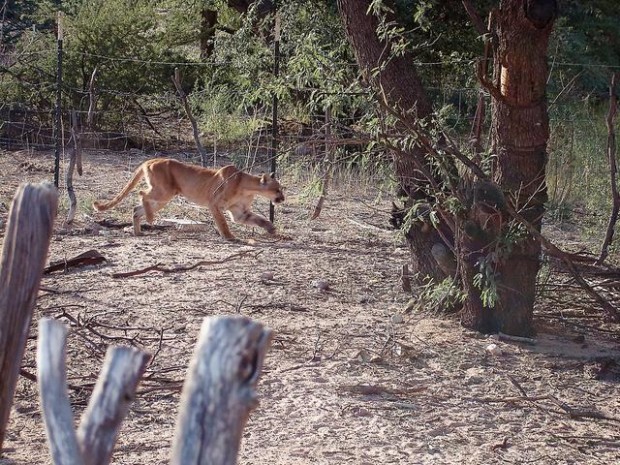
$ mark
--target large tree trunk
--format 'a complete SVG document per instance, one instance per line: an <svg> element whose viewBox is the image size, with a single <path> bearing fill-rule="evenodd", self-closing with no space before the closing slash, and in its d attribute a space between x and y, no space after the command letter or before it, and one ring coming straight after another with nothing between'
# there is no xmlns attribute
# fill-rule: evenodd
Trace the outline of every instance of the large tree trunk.
<svg viewBox="0 0 620 465"><path fill-rule="evenodd" d="M548 40L557 11L556 0L502 0L493 25L494 43L494 82L483 82L493 97L492 125L493 183L479 180L461 191L471 193L467 215L455 218L456 244L459 260L458 269L467 297L462 314L462 324L484 332L502 332L518 335L529 335L533 332L532 319L536 279L539 268L540 244L516 226L508 213L511 206L540 230L546 197L545 178L546 148L549 132L545 90L548 73L546 61ZM365 78L389 107L397 109L405 117L399 130L407 133L407 127L416 127L419 120L432 117L431 102L414 68L412 55L391 56L389 45L377 37L378 18L368 13L369 1L337 0L347 35ZM421 278L432 277L436 282L450 273L438 257L449 256L444 241L451 242L453 238L442 234L422 222L415 222L407 235L413 259L413 269ZM408 205L425 201L433 205L432 189L428 189L430 167L425 147L415 147L407 152L397 151L395 155L395 170L401 189L409 197Z"/></svg>
<svg viewBox="0 0 620 465"><path fill-rule="evenodd" d="M546 152L549 133L546 94L546 85L548 76L547 57L548 41L557 11L556 0L502 0L495 16L493 35L495 39L494 62L494 83L486 83L493 98L491 135L492 141L491 152L496 156L493 167L493 179L506 195L506 200L539 230L547 197L545 181ZM487 215L470 212L470 219L477 222L477 230L482 232L483 239L477 241L464 233L460 253L469 266L462 267L464 287L468 295L462 317L463 325L479 330L527 336L533 333L532 321L536 279L540 264L540 245L531 235L523 233L517 241L508 234L510 229L509 217L499 204L503 202L502 196L496 196L499 201L493 205L495 230L483 227L482 220L488 221L493 214ZM480 287L473 285L473 275L481 270L473 262L482 256L487 257L486 270L492 274L497 287L497 300L490 304L481 298ZM495 252L491 261L489 252Z"/></svg>
<svg viewBox="0 0 620 465"><path fill-rule="evenodd" d="M416 126L419 120L431 117L433 109L430 99L413 65L414 61L410 54L392 56L389 44L379 38L376 31L380 20L371 13L367 14L371 2L367 0L338 0L338 6L347 37L352 47L364 78L378 94L384 96L386 104L403 114L405 121L398 130L405 134L408 118L412 126ZM400 190L408 199L406 206L410 206L421 201L432 203L428 190L428 179L420 171L420 167L428 167L427 154L424 148L417 146L406 152L394 152L394 167ZM412 255L412 271L421 282L430 277L437 282L447 277L431 253L434 244L444 244L437 231L426 222L416 221L408 231L406 236Z"/></svg>

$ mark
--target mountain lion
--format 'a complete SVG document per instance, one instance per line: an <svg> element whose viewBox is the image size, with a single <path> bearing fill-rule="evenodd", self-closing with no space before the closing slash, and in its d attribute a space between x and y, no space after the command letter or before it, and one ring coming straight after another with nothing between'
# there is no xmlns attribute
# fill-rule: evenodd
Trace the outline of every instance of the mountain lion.
<svg viewBox="0 0 620 465"><path fill-rule="evenodd" d="M222 211L227 210L234 222L263 228L270 234L275 234L276 230L273 224L265 218L252 212L251 207L255 196L262 196L275 203L281 203L285 199L280 185L273 175L256 176L241 171L231 164L218 169L205 168L171 159L158 158L146 161L139 166L126 186L110 202L95 201L92 206L100 212L117 206L134 188L144 177L148 188L139 192L141 202L133 209L133 226L135 235L141 235L140 219L144 216L149 223L153 222L155 213L163 208L174 196L179 195L199 205L208 207L214 217L217 228L222 236L228 240L235 239L229 228Z"/></svg>

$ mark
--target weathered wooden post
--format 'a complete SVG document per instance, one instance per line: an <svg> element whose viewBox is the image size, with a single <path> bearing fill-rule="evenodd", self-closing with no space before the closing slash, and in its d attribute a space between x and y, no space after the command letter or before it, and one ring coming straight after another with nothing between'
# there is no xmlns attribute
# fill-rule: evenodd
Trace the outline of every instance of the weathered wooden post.
<svg viewBox="0 0 620 465"><path fill-rule="evenodd" d="M181 398L181 404L176 427L171 463L175 465L235 465L243 429L250 413L257 405L255 389L265 355L271 340L271 331L256 322L244 317L220 316L205 319L190 365Z"/></svg>
<svg viewBox="0 0 620 465"><path fill-rule="evenodd" d="M257 405L255 389L266 352L271 340L271 331L249 318L230 316L205 318L190 366L182 394L171 463L179 465L235 465L243 429L251 412ZM109 347L103 367L77 433L73 427L73 416L67 392L65 352L67 326L54 319L44 318L39 323L39 340L37 352L40 397L49 445L55 465L108 465L120 427L150 356L136 349L125 347Z"/></svg>
<svg viewBox="0 0 620 465"><path fill-rule="evenodd" d="M138 349L126 347L108 347L102 370L86 410L82 416L77 435L73 425L73 415L67 392L65 349L67 333L66 325L54 319L45 318L39 321L39 338L37 352L37 362L39 391L48 440L54 464L59 465L106 465L110 461L119 430L150 356Z"/></svg>
<svg viewBox="0 0 620 465"><path fill-rule="evenodd" d="M4 440L15 388L30 326L33 310L48 249L57 207L57 192L52 184L24 184L19 187L11 205L0 265L0 451Z"/></svg>
<svg viewBox="0 0 620 465"><path fill-rule="evenodd" d="M45 318L39 321L39 332L37 350L37 366L40 397L49 445L51 450L54 464L73 465L85 465L80 451L73 423L73 415L67 391L65 348L66 344L67 328L64 324L55 320Z"/></svg>

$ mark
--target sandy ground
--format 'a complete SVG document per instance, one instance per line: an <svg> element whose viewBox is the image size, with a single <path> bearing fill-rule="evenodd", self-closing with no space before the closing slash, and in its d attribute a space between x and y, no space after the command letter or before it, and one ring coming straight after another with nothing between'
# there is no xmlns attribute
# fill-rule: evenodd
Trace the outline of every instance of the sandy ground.
<svg viewBox="0 0 620 465"><path fill-rule="evenodd" d="M93 220L110 218L129 222L133 201L127 201L115 211L95 215L89 205L96 196L109 197L119 190L145 154L89 153L84 161L84 177L74 179L80 208L73 229L62 228L68 201L63 197L49 256L50 261L68 258L94 248L107 259L105 264L44 275L34 317L53 316L73 325L68 344L69 383L80 388L70 392L77 419L82 412L108 344L131 344L155 354L122 428L112 463L123 464L168 464L180 387L204 316L242 313L273 329L275 337L258 386L260 405L253 413L245 430L239 458L239 464L486 464L505 463L612 464L620 459L620 389L617 368L620 358L617 327L609 333L570 329L541 314L536 317L539 330L536 345L506 342L464 330L455 319L403 311L410 298L400 287L401 266L408 261L408 250L396 232L385 229L389 201L370 181L340 180L332 189L320 217L312 222L303 180L284 175L288 201L276 211L276 226L292 240L276 240L244 227L232 226L241 243L224 242L210 225L205 231L156 230L136 239L126 231L93 227ZM18 384L0 465L51 463L35 383L22 377ZM8 205L19 182L51 179L51 153L0 152L0 220L6 221ZM137 270L155 264L188 266L202 260L219 261L244 251L248 252L224 263L173 273L152 272L121 279L112 277L113 273ZM210 221L208 215L178 199L160 216ZM23 368L34 375L35 336L29 341ZM257 202L257 211L266 213L266 202ZM325 291L317 287L318 280L328 283ZM486 350L491 343L499 347L492 353Z"/></svg>

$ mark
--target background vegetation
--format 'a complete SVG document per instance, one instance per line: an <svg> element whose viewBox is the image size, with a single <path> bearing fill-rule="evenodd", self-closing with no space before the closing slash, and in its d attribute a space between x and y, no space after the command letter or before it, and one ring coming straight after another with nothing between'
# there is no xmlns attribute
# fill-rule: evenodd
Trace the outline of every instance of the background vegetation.
<svg viewBox="0 0 620 465"><path fill-rule="evenodd" d="M244 154L251 150L258 154L263 142L259 136L269 130L273 94L279 98L279 118L285 133L282 155L292 162L323 159L315 143L324 126L325 111L328 107L337 136L356 142L339 149L339 159L344 165L366 168L386 163L369 140L381 121L373 109L342 30L335 1L286 1L278 8L281 19L280 76L273 75L273 17L258 4L252 4L240 15L240 3L220 0L4 0L0 36L0 140L6 146L16 141L15 125L27 117L34 129L16 134L33 147L51 145L51 139L36 138L30 133L51 131L56 88L56 11L63 11L64 61L62 96L66 122L70 109L85 114L89 106L88 84L93 70L97 69L96 131L122 135L140 148L161 150L192 142L186 119L170 77L178 67L205 145L212 152L227 146ZM608 83L612 72L620 69L620 15L614 1L560 1L561 15L555 26L550 58L549 99L552 130L549 151L549 218L558 221L577 220L596 233L606 221L610 203L605 145ZM396 1L396 16L402 27L396 31L403 47L413 48L428 89L432 90L435 106L449 130L466 146L478 92L473 63L482 55L482 44L460 0L414 2ZM212 49L206 57L199 46L206 32L201 17L205 11L217 11L217 22L209 38ZM497 2L476 0L475 7L483 17ZM382 2L375 2L375 8L385 7Z"/></svg>

